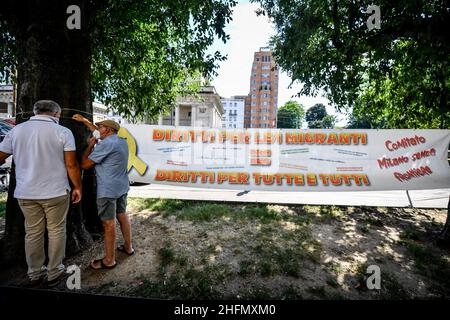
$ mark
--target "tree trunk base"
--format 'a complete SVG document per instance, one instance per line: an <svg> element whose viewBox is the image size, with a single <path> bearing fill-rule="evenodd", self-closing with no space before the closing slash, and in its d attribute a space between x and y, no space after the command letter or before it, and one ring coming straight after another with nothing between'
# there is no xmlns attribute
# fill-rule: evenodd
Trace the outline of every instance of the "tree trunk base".
<svg viewBox="0 0 450 320"><path fill-rule="evenodd" d="M436 245L442 248L449 249L450 249L450 196L449 198L448 209L446 222L443 229L440 234L436 239Z"/></svg>

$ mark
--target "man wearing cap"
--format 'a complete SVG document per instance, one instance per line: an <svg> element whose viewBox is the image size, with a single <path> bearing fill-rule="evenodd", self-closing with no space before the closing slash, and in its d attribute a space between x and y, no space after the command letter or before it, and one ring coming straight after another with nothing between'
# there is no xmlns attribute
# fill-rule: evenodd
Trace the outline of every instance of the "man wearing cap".
<svg viewBox="0 0 450 320"><path fill-rule="evenodd" d="M131 226L126 211L127 197L127 193L129 189L129 183L127 171L128 155L128 148L125 140L117 136L120 126L118 123L112 120L105 120L98 122L94 125L89 120L78 114L71 117L77 121L84 123L92 132L98 131L99 142L95 136L90 138L88 146L83 154L81 161L81 167L86 170L95 167L97 182L97 201L98 213L103 225L104 235L105 256L99 259L93 260L89 266L93 269L110 269L116 267L115 252L116 237L115 230L115 219L117 218L119 222L124 240L124 244L116 249L130 255L134 253L131 237Z"/></svg>

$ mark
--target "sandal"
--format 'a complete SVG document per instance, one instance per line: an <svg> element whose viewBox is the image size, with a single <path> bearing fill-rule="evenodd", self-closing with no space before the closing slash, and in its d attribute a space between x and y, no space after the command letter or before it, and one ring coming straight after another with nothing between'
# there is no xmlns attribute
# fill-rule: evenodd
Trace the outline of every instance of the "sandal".
<svg viewBox="0 0 450 320"><path fill-rule="evenodd" d="M119 245L117 248L117 250L126 254L129 256L133 255L135 252L134 248L131 252L127 252L124 245Z"/></svg>
<svg viewBox="0 0 450 320"><path fill-rule="evenodd" d="M94 270L107 269L112 269L116 267L117 263L116 263L113 265L109 266L105 264L104 265L103 258L100 259L97 259L93 260L90 264L90 268ZM94 265L98 264L100 261L100 267L95 267Z"/></svg>

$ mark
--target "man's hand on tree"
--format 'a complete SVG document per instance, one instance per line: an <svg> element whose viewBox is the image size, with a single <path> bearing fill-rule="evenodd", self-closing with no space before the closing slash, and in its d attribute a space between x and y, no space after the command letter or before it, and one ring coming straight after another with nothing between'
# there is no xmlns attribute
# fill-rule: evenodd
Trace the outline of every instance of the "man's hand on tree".
<svg viewBox="0 0 450 320"><path fill-rule="evenodd" d="M79 122L83 122L87 121L87 119L81 115L79 114L74 114L72 117L72 119L77 121Z"/></svg>

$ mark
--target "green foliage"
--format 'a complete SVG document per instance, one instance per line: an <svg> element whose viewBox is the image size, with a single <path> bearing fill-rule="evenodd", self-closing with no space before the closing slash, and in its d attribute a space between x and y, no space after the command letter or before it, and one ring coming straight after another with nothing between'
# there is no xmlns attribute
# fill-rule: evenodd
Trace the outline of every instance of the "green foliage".
<svg viewBox="0 0 450 320"><path fill-rule="evenodd" d="M277 118L277 128L292 128L297 129L302 127L303 120L305 115L304 107L297 102L293 101L288 101L283 106L278 109Z"/></svg>
<svg viewBox="0 0 450 320"><path fill-rule="evenodd" d="M316 104L307 110L306 115L306 121L308 122L317 121L321 121L327 114L326 108L323 104L319 103L317 104Z"/></svg>
<svg viewBox="0 0 450 320"><path fill-rule="evenodd" d="M326 108L323 104L319 103L313 106L307 110L306 115L306 120L308 123L308 128L318 128L320 129L333 128L335 123L335 117L327 114Z"/></svg>
<svg viewBox="0 0 450 320"><path fill-rule="evenodd" d="M231 9L235 4L235 0L217 0L203 1L199 0L179 1L148 1L136 0L127 2L117 1L113 2L105 10L99 11L97 19L101 27L98 36L94 39L93 66L93 89L99 99L114 107L115 111L128 117L141 118L149 114L156 117L161 110L170 108L175 102L177 96L190 94L198 90L200 77L214 73L215 62L225 59L218 51L211 55L206 55L206 50L213 43L215 35L224 42L229 38L223 31L225 24L231 20Z"/></svg>
<svg viewBox="0 0 450 320"><path fill-rule="evenodd" d="M9 31L5 22L0 12L0 82L9 83L14 79L14 70L16 53L14 45L14 38Z"/></svg>
<svg viewBox="0 0 450 320"><path fill-rule="evenodd" d="M320 90L324 90L328 99L339 109L350 109L354 107L354 115L358 119L367 114L374 127L436 128L439 126L447 129L450 125L450 110L448 106L450 87L450 42L449 34L445 32L449 18L449 6L447 1L440 0L428 1L397 1L381 0L376 3L381 9L381 29L368 30L366 22L369 17L366 10L371 1L342 1L302 0L293 2L289 0L252 0L260 3L263 9L260 13L267 14L274 22L277 34L270 40L278 64L292 75L292 80L301 82L303 86L299 94L316 96Z"/></svg>
<svg viewBox="0 0 450 320"><path fill-rule="evenodd" d="M218 52L207 54L208 48L216 38L226 42L229 37L224 31L224 27L231 19L231 10L236 4L236 0L162 0L158 1L142 0L107 0L81 6L81 14L89 23L90 43L84 44L91 53L91 76L92 94L96 100L103 102L116 112L128 118L138 120L157 117L161 111L169 109L175 102L176 96L191 94L199 89L199 79L215 74L216 62L226 59ZM14 15L4 15L0 14L0 75L5 79L17 63L14 48L14 39L10 34L15 21ZM5 11L17 7L8 2ZM28 9L25 2L23 11Z"/></svg>
<svg viewBox="0 0 450 320"><path fill-rule="evenodd" d="M415 57L418 49L416 44L411 41L402 41L395 44L398 57L392 68L392 72L382 78L369 81L361 95L356 99L352 114L359 119L369 119L373 127L380 128L450 128L450 108L448 108L448 100L450 96L450 64L440 63L420 67Z"/></svg>
<svg viewBox="0 0 450 320"><path fill-rule="evenodd" d="M359 114L357 115L353 113L350 113L346 127L348 129L367 129L378 128L382 128L382 124L378 124L373 121L370 117L364 114L360 115Z"/></svg>

